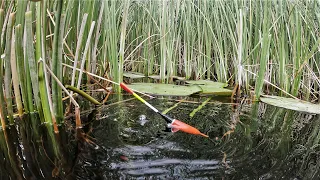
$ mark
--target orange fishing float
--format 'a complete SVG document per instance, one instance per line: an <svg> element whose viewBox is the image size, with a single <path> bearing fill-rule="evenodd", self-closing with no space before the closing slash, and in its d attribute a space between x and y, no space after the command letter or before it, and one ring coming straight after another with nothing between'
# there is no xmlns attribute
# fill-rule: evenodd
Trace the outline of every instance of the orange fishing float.
<svg viewBox="0 0 320 180"><path fill-rule="evenodd" d="M180 131L191 134L205 136L203 137L208 137L208 136L202 133L197 129L183 122L176 119L174 119L164 114L163 114L158 110L135 93L125 84L124 83L120 83L120 87L126 91L127 92L131 94L154 111L163 117L166 122L168 123L168 127L171 128L171 131L174 132Z"/></svg>

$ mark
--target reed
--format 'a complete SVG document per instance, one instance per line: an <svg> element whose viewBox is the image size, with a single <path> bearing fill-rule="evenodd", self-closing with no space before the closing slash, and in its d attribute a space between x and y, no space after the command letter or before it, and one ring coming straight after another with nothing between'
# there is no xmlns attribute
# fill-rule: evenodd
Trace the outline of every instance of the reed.
<svg viewBox="0 0 320 180"><path fill-rule="evenodd" d="M53 73L57 76L59 80L62 80L62 50L64 27L64 20L65 19L61 18L62 10L63 0L58 0L57 3L57 9L55 12L55 23L54 34L52 54L52 69ZM62 91L60 87L58 85L56 81L52 81L52 98L54 115L56 120L59 125L62 120L63 122L63 112L62 95Z"/></svg>
<svg viewBox="0 0 320 180"><path fill-rule="evenodd" d="M24 105L23 106L25 112L29 112L29 109L27 101L28 101L27 87L25 76L24 62L23 45L23 36L24 26L25 22L24 17L27 6L27 2L25 1L20 1L22 2L18 2L17 7L16 19L15 24L15 41L16 45L14 49L16 56L17 71L20 91L21 91L22 100ZM16 95L19 96L19 94Z"/></svg>
<svg viewBox="0 0 320 180"><path fill-rule="evenodd" d="M123 7L122 18L120 33L120 39L119 44L120 42L119 52L119 56L118 65L115 67L113 68L117 68L119 76L118 74L116 81L116 82L121 83L123 80L123 74L124 54L125 44L127 27L128 21L128 17L130 2L130 0L126 0L128 1L124 1ZM115 91L119 92L121 91L120 86L117 86L117 90Z"/></svg>
<svg viewBox="0 0 320 180"><path fill-rule="evenodd" d="M16 113L25 121L30 121L37 138L34 142L40 141L38 119L48 130L48 136L52 143L51 151L57 159L62 159L58 145L59 125L64 122L65 104L62 99L68 97L74 105L68 110L76 115L76 129L81 129L80 106L64 86L68 84L84 91L95 88L84 73L90 72L90 76L110 79L117 83L122 82L124 71L134 71L149 75L159 75L161 83L172 83L174 76L181 76L187 79L205 79L223 82L228 82L231 87L238 84L246 95L253 91L257 100L262 93L270 93L299 98L311 101L319 101L320 75L319 59L320 55L318 50L320 42L319 34L320 18L320 4L317 0L303 1L228 1L166 0L122 1L108 0L86 1L71 0L67 1L57 0L53 1L43 0L38 2L30 1L1 1L0 18L1 35L0 40L0 103L0 113L1 125L4 132L8 123L16 125L20 122L13 118ZM290 122L282 126L272 125L275 130L283 129L281 136L285 143L279 142L279 146L287 146L285 139L290 133ZM320 138L315 129L312 133L313 138L308 140L308 144L316 144ZM248 138L258 122L252 121L247 134ZM122 89L117 85L113 85L113 91L119 93ZM258 114L258 105L254 105L252 114ZM285 112L275 112L274 116L285 116ZM87 96L84 92L73 89L76 93ZM1 148L7 150L3 141ZM98 101L90 100L98 105ZM12 161L13 166L18 166ZM104 86L112 85L105 83Z"/></svg>
<svg viewBox="0 0 320 180"><path fill-rule="evenodd" d="M42 117L43 113L41 104L41 100L39 97L40 93L39 92L39 81L37 77L37 64L35 58L35 54L33 42L32 21L32 13L33 12L29 11L25 13L26 22L26 26L25 30L26 38L25 44L26 59L25 63L26 67L26 75L28 94L29 94L28 99L28 106L30 110L30 112L33 112L35 108L36 109L37 109L42 120L44 119ZM34 99L34 103L36 104L33 104L33 98ZM35 106L36 108L33 107Z"/></svg>
<svg viewBox="0 0 320 180"><path fill-rule="evenodd" d="M5 57L5 70L4 79L5 97L5 101L6 103L9 120L10 125L14 125L13 112L14 114L13 109L12 103L13 105L12 99L12 95L11 76L12 78L11 69L11 53L12 35L12 31L14 22L15 14L13 13L12 12L9 16L9 17L6 34L6 38Z"/></svg>
<svg viewBox="0 0 320 180"><path fill-rule="evenodd" d="M24 112L23 113L23 108L21 96L19 86L19 79L18 75L16 59L15 46L15 42L16 41L12 40L11 49L10 60L12 76L12 80L13 88L15 96L15 103L16 103L19 116L21 118ZM12 35L12 39L15 39L15 32L13 31Z"/></svg>
<svg viewBox="0 0 320 180"><path fill-rule="evenodd" d="M63 120L64 107L61 99L66 95L52 78L48 78L47 72L43 62L47 64L62 84L69 84L78 88L87 83L87 76L82 76L85 71L119 82L123 81L123 71L137 71L149 75L159 75L161 83L171 83L174 76L182 76L188 79L206 79L227 82L232 86L238 84L245 93L249 93L253 86L256 98L268 88L269 91L286 95L290 94L308 100L317 100L319 96L318 90L320 86L318 58L319 36L319 3L315 1L294 1L290 3L283 1L193 1L181 0L151 1L113 1L109 0L89 1L44 1L38 2L15 2L3 1L0 17L2 33L0 50L5 60L0 62L0 84L4 87L0 92L0 100L6 102L1 108L1 116L4 124L8 116L10 124L14 123L13 115L16 107L20 115L24 112L38 112L41 121L51 124L52 120L60 124ZM62 63L73 66L73 70L68 68L64 69ZM114 91L120 92L119 86L114 86Z"/></svg>
<svg viewBox="0 0 320 180"><path fill-rule="evenodd" d="M44 47L44 42L45 34L43 34L45 25L44 23L45 19L43 19L43 13L41 10L45 7L45 3L37 2L36 13L36 22L37 20L36 29L36 46L35 48L36 56L35 56L37 64L37 71L39 73L35 76L39 78L38 84L41 102L43 117L45 122L51 124L52 126L52 120L51 109L49 104L48 93L46 83L47 83L46 79L45 69L44 65L42 61L40 61L45 55Z"/></svg>
<svg viewBox="0 0 320 180"><path fill-rule="evenodd" d="M269 33L270 22L270 18L268 9L270 8L270 5L268 1L267 0L264 4L263 13L264 13L263 26L262 37L262 41L260 61L259 69L258 78L256 82L255 89L256 98L259 98L261 93L262 93L262 87L264 83L265 74L267 66L267 64L269 60L269 52L271 35Z"/></svg>
<svg viewBox="0 0 320 180"><path fill-rule="evenodd" d="M2 59L0 62L0 96L0 102L4 102L4 92L2 86L3 88L4 72L4 62ZM0 104L0 115L1 125L3 129L5 129L6 123L6 118L7 116L5 104L1 103ZM0 29L4 28L3 27L4 19L4 10L2 9L0 9ZM3 54L3 45L4 43L3 38L0 38L0 53Z"/></svg>

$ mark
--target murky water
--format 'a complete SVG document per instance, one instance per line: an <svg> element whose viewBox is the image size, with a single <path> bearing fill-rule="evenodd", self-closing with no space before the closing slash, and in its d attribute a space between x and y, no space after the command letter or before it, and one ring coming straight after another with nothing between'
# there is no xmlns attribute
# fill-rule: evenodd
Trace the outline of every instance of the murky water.
<svg viewBox="0 0 320 180"><path fill-rule="evenodd" d="M83 163L77 165L79 172L87 172L82 175L78 175L77 178L99 177L117 179L311 179L319 177L317 160L318 156L317 145L319 141L320 133L318 136L319 117L286 110L262 104L255 106L244 105L235 109L232 105L217 102L208 104L190 119L189 114L200 104L181 103L167 114L195 126L211 137L209 138L191 135L180 132L174 133L167 133L162 131L165 127L165 122L157 115L136 100L125 104L104 109L100 113L101 119L95 122L92 134L96 139L97 146L91 150L87 150L81 154ZM153 100L149 102L160 109L164 110L174 105L174 102Z"/></svg>
<svg viewBox="0 0 320 180"><path fill-rule="evenodd" d="M263 104L251 105L245 104L240 107L212 100L191 118L190 113L199 106L199 104L187 102L180 103L177 107L168 112L170 116L183 121L198 128L211 138L207 138L187 134L180 132L173 133L164 131L166 123L161 117L138 101L134 100L119 104L100 108L96 113L97 119L87 124L84 129L87 135L84 141L71 140L75 131L71 131L61 139L67 140L64 157L68 157L61 167L45 161L38 161L38 165L30 166L31 162L26 160L29 156L23 156L24 150L19 149L20 155L29 163L22 164L24 170L6 170L13 166L8 160L8 156L2 153L1 158L7 160L1 164L1 175L2 179L17 177L10 175L21 171L21 177L36 177L35 179L45 179L52 178L53 173L58 179L319 179L319 166L320 116L296 112ZM148 101L159 109L164 110L172 106L177 102L157 99ZM36 174L33 168L33 175L22 175L30 167L41 167L41 173ZM40 149L36 156L50 157L53 153L45 154L39 152L46 152ZM197 101L204 101L204 98ZM45 167L40 163L44 163Z"/></svg>

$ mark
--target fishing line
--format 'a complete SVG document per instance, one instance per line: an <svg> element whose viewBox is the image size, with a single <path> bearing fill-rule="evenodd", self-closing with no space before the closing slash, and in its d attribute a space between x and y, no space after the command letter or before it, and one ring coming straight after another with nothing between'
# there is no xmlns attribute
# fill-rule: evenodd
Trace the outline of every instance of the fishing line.
<svg viewBox="0 0 320 180"><path fill-rule="evenodd" d="M182 131L186 133L203 136L208 138L209 136L200 132L199 130L194 127L187 124L179 120L172 118L167 115L161 113L161 112L146 101L137 94L125 84L123 82L119 83L117 83L108 79L98 76L92 73L86 72L88 71L83 70L83 72L84 72L95 77L96 77L120 86L122 89L131 94L136 98L147 106L162 117L168 123L168 127L172 129L170 130L173 132ZM62 63L64 66L81 71L81 69L76 68L72 66ZM139 92L140 93L146 95L146 94ZM147 95L147 96L151 97L148 95Z"/></svg>

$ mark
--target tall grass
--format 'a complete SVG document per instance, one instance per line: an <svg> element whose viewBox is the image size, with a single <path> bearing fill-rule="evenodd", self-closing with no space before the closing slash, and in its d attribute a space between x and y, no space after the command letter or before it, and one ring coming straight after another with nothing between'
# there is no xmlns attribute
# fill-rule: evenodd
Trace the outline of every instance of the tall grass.
<svg viewBox="0 0 320 180"><path fill-rule="evenodd" d="M270 5L268 0L264 4L263 11L264 15L263 16L262 39L261 52L259 70L258 77L257 81L255 85L255 93L257 97L261 97L260 96L262 92L262 87L264 83L265 74L267 66L269 60L270 44L270 36L269 31L270 23L270 17L268 9L270 9Z"/></svg>
<svg viewBox="0 0 320 180"><path fill-rule="evenodd" d="M246 93L254 86L257 98L268 86L268 81L274 84L284 91L309 100L317 98L319 95L316 89L319 88L319 69L315 59L319 54L312 49L319 46L317 35L319 19L318 1L294 1L290 3L283 1L174 1L144 1L135 3L129 14L130 21L128 27L134 26L138 28L129 28L126 42L131 50L137 45L136 41L142 42L144 37L159 33L160 36L143 44L141 48L143 52L139 51L135 53L135 57L125 62L125 69L151 74L159 74L162 83L176 75L183 76L187 79L208 79L226 82L232 84L241 83ZM138 26L134 23L142 23L138 17L144 18L143 27ZM146 69L135 68L142 64Z"/></svg>
<svg viewBox="0 0 320 180"><path fill-rule="evenodd" d="M82 75L87 71L119 82L123 80L123 71L135 71L150 75L159 75L161 83L171 83L174 76L182 76L188 79L207 79L216 81L227 82L231 85L239 84L247 94L254 88L256 97L267 90L275 92L279 90L269 87L267 82L274 84L284 92L309 100L316 100L319 96L320 73L318 61L319 31L320 14L318 1L294 1L290 3L285 1L191 1L187 0L143 1L113 1L109 0L89 1L39 1L39 2L25 1L3 1L0 12L0 23L2 31L0 52L3 56L0 71L0 100L6 103L1 105L1 121L14 123L13 115L17 110L21 116L23 112L38 112L42 121L49 124L62 122L64 110L62 99L66 95L48 72L46 66L42 63L48 64L54 74L62 84L76 86L80 89L86 89L87 77ZM114 91L118 92L122 89L114 85ZM63 63L75 68L63 67Z"/></svg>

